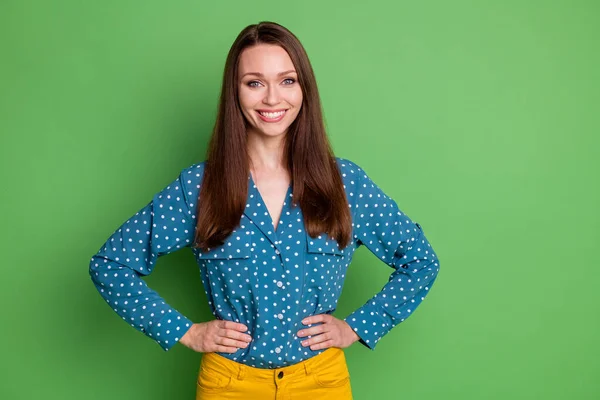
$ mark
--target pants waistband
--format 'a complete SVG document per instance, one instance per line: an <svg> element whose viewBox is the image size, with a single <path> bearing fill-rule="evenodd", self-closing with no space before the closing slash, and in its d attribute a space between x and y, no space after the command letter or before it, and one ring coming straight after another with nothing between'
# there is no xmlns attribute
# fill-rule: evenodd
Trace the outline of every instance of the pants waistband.
<svg viewBox="0 0 600 400"><path fill-rule="evenodd" d="M320 366L332 364L342 363L346 364L345 356L342 349L336 347L332 347L317 355L293 365L272 369L265 369L248 366L231 360L215 353L205 353L202 357L201 368L212 369L220 371L226 371L240 380L249 379L256 381L266 381L273 382L273 378L284 377L289 378L293 376L302 375L310 375L313 370L318 370Z"/></svg>

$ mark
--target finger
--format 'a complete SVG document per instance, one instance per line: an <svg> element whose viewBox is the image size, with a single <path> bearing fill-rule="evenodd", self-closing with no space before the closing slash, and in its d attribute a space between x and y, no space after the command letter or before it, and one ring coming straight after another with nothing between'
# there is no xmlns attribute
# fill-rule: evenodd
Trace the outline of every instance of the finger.
<svg viewBox="0 0 600 400"><path fill-rule="evenodd" d="M247 342L251 342L252 338L250 335L234 330L228 329L220 329L218 333L220 337L221 336L230 338Z"/></svg>
<svg viewBox="0 0 600 400"><path fill-rule="evenodd" d="M215 347L216 351L215 349L216 352L231 353L235 353L238 349L239 348L233 347L229 347L221 345L216 345Z"/></svg>
<svg viewBox="0 0 600 400"><path fill-rule="evenodd" d="M333 339L333 335L329 332L325 332L323 333L312 337L312 338L302 341L301 344L306 347L307 346L325 341L332 339Z"/></svg>
<svg viewBox="0 0 600 400"><path fill-rule="evenodd" d="M320 322L329 322L333 318L331 315L327 314L317 314L303 319L302 322L303 324L308 325Z"/></svg>
<svg viewBox="0 0 600 400"><path fill-rule="evenodd" d="M218 337L215 341L215 343L221 345L229 347L245 348L248 346L248 342L240 341L224 337Z"/></svg>
<svg viewBox="0 0 600 400"><path fill-rule="evenodd" d="M298 337L310 336L322 333L328 330L326 325L322 324L317 326L305 329L300 330L298 333Z"/></svg>
<svg viewBox="0 0 600 400"><path fill-rule="evenodd" d="M328 341L324 341L317 344L311 345L310 348L312 350L317 350L331 347L334 345L334 341L332 340L326 340Z"/></svg>
<svg viewBox="0 0 600 400"><path fill-rule="evenodd" d="M238 323L231 321L222 321L222 323L220 327L224 329L232 329L237 331L244 332L248 331L248 329L246 325L239 323Z"/></svg>

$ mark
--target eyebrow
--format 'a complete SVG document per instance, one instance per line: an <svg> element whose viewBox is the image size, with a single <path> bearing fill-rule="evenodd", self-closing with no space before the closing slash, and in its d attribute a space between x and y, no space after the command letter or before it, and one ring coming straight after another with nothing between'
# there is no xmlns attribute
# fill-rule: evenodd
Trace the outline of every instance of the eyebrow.
<svg viewBox="0 0 600 400"><path fill-rule="evenodd" d="M247 72L249 73L245 73L242 77L243 77L247 75L255 75L260 77L264 77L265 76L261 73L257 72ZM289 71L285 71L278 73L278 77L279 76L285 75L291 73L296 73L296 71L294 70L287 70Z"/></svg>

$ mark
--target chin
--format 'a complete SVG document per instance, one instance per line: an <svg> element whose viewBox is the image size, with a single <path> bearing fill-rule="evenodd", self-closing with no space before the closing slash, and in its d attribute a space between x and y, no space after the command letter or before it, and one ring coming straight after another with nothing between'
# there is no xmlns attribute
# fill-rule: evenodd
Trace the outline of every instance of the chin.
<svg viewBox="0 0 600 400"><path fill-rule="evenodd" d="M255 132L257 132L260 136L275 137L281 136L286 134L285 133L288 131L289 127L284 127L286 128L263 130L259 128L255 128Z"/></svg>

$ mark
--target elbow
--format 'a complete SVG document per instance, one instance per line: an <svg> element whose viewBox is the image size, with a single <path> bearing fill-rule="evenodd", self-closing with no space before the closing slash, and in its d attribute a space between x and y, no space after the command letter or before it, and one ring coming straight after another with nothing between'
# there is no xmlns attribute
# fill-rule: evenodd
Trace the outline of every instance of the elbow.
<svg viewBox="0 0 600 400"><path fill-rule="evenodd" d="M432 281L436 279L439 273L440 267L440 263L438 258L434 257L432 261L430 262L428 270L429 270L432 277L431 279Z"/></svg>
<svg viewBox="0 0 600 400"><path fill-rule="evenodd" d="M436 256L431 262L428 269L429 273L429 276L427 280L430 288L436 280L438 276L440 268L440 263Z"/></svg>
<svg viewBox="0 0 600 400"><path fill-rule="evenodd" d="M104 266L105 262L102 260L106 260L104 258L97 255L94 255L91 259L89 263L88 273L92 281L97 285L103 286L102 279L104 275L103 270L104 272Z"/></svg>

